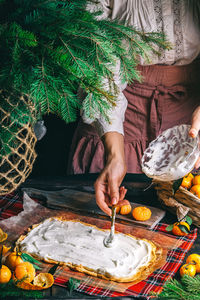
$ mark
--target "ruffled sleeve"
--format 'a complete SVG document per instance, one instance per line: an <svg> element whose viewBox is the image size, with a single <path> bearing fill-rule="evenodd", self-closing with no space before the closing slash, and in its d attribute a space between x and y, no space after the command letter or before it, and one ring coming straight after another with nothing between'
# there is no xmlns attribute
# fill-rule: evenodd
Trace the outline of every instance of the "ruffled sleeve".
<svg viewBox="0 0 200 300"><path fill-rule="evenodd" d="M116 101L116 105L111 108L108 112L109 122L108 122L101 116L100 112L97 111L95 114L94 119L90 119L86 117L84 110L81 113L83 121L88 124L92 124L96 129L101 138L106 132L110 132L113 131L118 132L123 135L124 135L124 131L123 127L124 117L127 106L127 100L123 93L123 91L126 87L127 84L122 84L120 76L120 63L121 62L117 61L116 66L111 68L114 73L114 77L113 79L115 84L118 88L118 92ZM106 91L110 91L110 86L108 78L104 78L102 82L102 85ZM83 105L84 107L84 102Z"/></svg>

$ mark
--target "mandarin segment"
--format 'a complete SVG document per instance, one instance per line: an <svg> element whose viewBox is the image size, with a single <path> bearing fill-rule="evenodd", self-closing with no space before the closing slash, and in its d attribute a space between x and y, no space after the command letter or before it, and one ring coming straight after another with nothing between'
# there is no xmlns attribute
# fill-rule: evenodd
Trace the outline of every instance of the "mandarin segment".
<svg viewBox="0 0 200 300"><path fill-rule="evenodd" d="M151 210L148 208L144 206L137 206L139 207L135 207L132 212L133 218L138 221L145 221L151 218Z"/></svg>

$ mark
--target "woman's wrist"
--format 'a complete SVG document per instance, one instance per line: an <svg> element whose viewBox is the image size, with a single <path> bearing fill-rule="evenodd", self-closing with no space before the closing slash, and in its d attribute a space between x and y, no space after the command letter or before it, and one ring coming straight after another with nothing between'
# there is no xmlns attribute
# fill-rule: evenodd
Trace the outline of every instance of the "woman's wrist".
<svg viewBox="0 0 200 300"><path fill-rule="evenodd" d="M117 132L107 132L102 138L102 140L104 144L106 155L107 162L108 161L115 159L119 161L125 161L124 144L124 136L121 134Z"/></svg>

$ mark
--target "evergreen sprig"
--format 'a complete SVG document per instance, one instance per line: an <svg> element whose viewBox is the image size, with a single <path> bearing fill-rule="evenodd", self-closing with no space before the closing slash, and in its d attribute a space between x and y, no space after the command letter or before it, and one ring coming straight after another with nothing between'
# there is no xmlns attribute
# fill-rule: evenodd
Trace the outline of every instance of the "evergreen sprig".
<svg viewBox="0 0 200 300"><path fill-rule="evenodd" d="M101 8L93 12L89 11L88 5L92 3L98 8L100 1L92 0L47 0L0 0L0 89L28 95L35 108L36 115L33 119L31 110L27 106L20 103L20 98L16 97L14 108L9 116L10 120L6 127L0 122L0 144L1 148L0 157L4 156L18 146L15 141L18 130L28 123L33 123L44 114L53 113L60 117L68 123L76 120L78 110L83 106L86 116L93 119L98 111L109 123L108 111L115 103L118 92L114 79L114 70L118 61L120 62L120 73L122 82L130 82L135 79L139 80L140 76L136 69L138 62L138 57L143 57L149 64L151 53L159 54L160 49L170 48L162 34L140 32L118 20L109 20L101 19ZM87 96L82 104L77 95L77 91L80 86ZM105 77L109 80L109 88L105 88L103 81ZM1 105L9 106L10 103L1 100ZM10 111L7 107L5 111Z"/></svg>
<svg viewBox="0 0 200 300"><path fill-rule="evenodd" d="M171 279L166 282L161 293L157 294L153 293L152 295L156 296L158 300L159 299L180 300L190 300L188 299L196 300L200 300L200 276L198 275L194 277L194 278L188 275L184 275L181 279L181 281L180 282L175 279Z"/></svg>
<svg viewBox="0 0 200 300"><path fill-rule="evenodd" d="M129 81L140 78L135 68L138 62L138 54L149 61L149 54L153 52L158 53L157 49L169 47L164 38L160 33L148 33L140 32L115 20L101 20L97 17L101 12L90 12L85 8L89 2L95 2L97 6L99 1L85 0L62 1L54 0L25 0L0 0L0 58L1 62L0 77L0 87L9 90L11 87L29 95L36 106L37 110L41 109L42 114L55 113L67 122L76 120L77 108L81 108L81 104L77 97L77 90L80 85L88 94L88 99L85 103L85 109L91 118L97 108L105 118L107 109L112 106L117 96L112 88L110 92L106 91L102 85L102 78L106 76L110 79L110 85L114 86L112 69L119 58L121 65L121 75L123 81Z"/></svg>

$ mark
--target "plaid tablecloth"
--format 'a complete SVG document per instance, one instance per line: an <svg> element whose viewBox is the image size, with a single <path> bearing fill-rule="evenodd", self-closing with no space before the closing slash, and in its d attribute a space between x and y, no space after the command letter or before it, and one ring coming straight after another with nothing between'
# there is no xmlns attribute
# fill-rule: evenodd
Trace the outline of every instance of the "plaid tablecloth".
<svg viewBox="0 0 200 300"><path fill-rule="evenodd" d="M150 292L160 292L165 281L170 278L173 277L181 265L186 254L191 247L195 240L197 236L197 229L195 228L191 233L185 236L176 238L182 242L180 246L172 250L168 251L166 264L162 268L158 269L154 272L145 280L128 288L124 293L114 292L112 288L112 282L108 285L106 289L99 288L98 286L94 286L94 281L89 279L89 276L87 281L82 282L76 290L90 295L97 296L106 297L129 296L142 297L150 300ZM14 193L1 197L0 198L0 220L6 219L12 216L16 215L23 209L22 198L18 193ZM58 272L55 273L55 284L66 287L68 279L63 269L59 267ZM160 223L152 230L159 232L167 233L166 228L167 224Z"/></svg>

